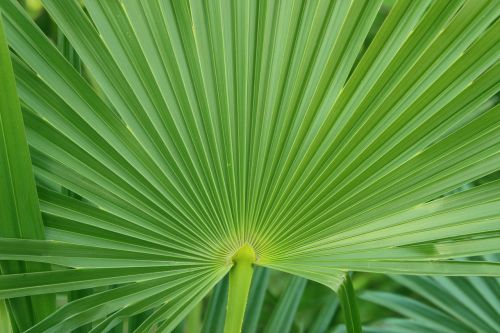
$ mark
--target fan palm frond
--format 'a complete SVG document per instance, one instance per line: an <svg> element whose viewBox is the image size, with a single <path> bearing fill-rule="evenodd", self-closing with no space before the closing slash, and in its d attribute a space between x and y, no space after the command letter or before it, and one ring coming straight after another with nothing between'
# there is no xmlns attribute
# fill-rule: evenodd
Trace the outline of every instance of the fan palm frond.
<svg viewBox="0 0 500 333"><path fill-rule="evenodd" d="M192 1L84 0L85 11L77 0L46 0L43 5L78 56L88 75L84 75L39 29L15 0L4 0L0 6L24 121L23 129L11 71L8 48L1 42L1 67L2 171L1 213L7 227L0 240L2 267L0 297L9 299L10 314L35 313L35 318L15 324L28 332L67 331L102 318L92 332L104 332L131 315L149 313L135 332L170 331L229 272L248 289L253 264L278 269L350 294L348 271L411 274L500 276L500 264L449 259L499 252L500 182L493 182L443 197L452 190L500 169L500 106L481 107L500 89L500 6L496 0L397 1L370 44L364 45L382 1ZM70 302L53 312L52 298L42 295L109 285L118 285ZM249 249L248 270L233 270L240 249ZM44 186L44 182L64 187L84 200L65 195ZM229 294L247 295L230 282ZM39 182L37 201L30 166ZM21 230L6 232L17 222ZM65 267L50 271L50 264Z"/></svg>

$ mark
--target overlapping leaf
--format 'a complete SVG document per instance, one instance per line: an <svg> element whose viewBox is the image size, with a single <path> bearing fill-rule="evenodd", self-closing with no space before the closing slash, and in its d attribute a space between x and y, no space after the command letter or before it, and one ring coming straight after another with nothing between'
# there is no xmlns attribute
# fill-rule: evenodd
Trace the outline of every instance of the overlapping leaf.
<svg viewBox="0 0 500 333"><path fill-rule="evenodd" d="M395 328L420 324L421 330L436 329L443 332L492 332L500 330L500 323L498 316L500 305L498 298L500 287L497 279L478 277L413 277L393 276L394 280L420 295L427 301L431 303L431 305L399 295L383 292L370 291L363 293L362 297L367 300L389 308L408 318L397 321L386 320L373 325L375 330L378 325L382 330L386 326Z"/></svg>

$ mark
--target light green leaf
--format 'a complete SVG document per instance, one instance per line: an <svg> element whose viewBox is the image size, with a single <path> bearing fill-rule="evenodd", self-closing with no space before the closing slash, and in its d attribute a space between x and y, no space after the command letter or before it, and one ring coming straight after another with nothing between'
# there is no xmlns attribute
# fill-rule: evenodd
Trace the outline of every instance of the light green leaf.
<svg viewBox="0 0 500 333"><path fill-rule="evenodd" d="M17 95L9 50L6 43L3 24L3 15L0 10L0 75L1 79L0 86L0 218L2 224L0 231L0 236L33 239L44 239L43 225L38 203L34 179L19 102ZM19 298L6 301L18 328L23 330L44 318L55 309L55 299L53 295L47 295L28 298ZM2 274L14 274L50 270L50 266L38 263L9 261L0 261L0 270Z"/></svg>

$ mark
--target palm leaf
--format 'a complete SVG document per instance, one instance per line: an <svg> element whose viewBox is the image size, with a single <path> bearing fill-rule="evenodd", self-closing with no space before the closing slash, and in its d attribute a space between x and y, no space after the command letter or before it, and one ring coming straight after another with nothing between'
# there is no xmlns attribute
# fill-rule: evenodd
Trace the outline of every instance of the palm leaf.
<svg viewBox="0 0 500 333"><path fill-rule="evenodd" d="M263 332L275 332L279 331L284 332L289 332L293 323L294 318L298 308L300 300L306 286L307 280L299 277L294 277L290 279L286 288L283 292Z"/></svg>
<svg viewBox="0 0 500 333"><path fill-rule="evenodd" d="M430 305L399 295L383 292L368 291L363 293L361 297L367 300L388 308L407 317L407 321L403 320L399 323L403 325L416 320L425 328L433 329L438 328L443 332L492 332L500 330L500 322L497 317L500 307L498 296L500 286L497 280L493 278L473 277L427 277L393 276L394 280L423 297Z"/></svg>
<svg viewBox="0 0 500 333"><path fill-rule="evenodd" d="M1 12L0 13L0 76L2 80L0 87L0 180L0 219L2 223L0 230L0 237L13 237L33 239L45 239L43 225L38 202L34 179L19 102L16 92L15 83L8 48L6 44ZM55 306L55 298L50 295L11 299L1 303L3 313L6 307L15 321L15 329L25 330L54 310ZM23 275L34 272L49 270L50 266L36 262L0 261L0 272L4 274ZM8 318L3 318L2 322L8 322Z"/></svg>
<svg viewBox="0 0 500 333"><path fill-rule="evenodd" d="M78 1L48 0L43 3L65 39L61 41L71 46L88 73L85 77L63 46L63 54L36 26L15 0L0 2L32 162L37 179L44 230L31 183L27 204L37 217L21 219L41 240L22 240L19 234L2 234L0 259L61 265L66 268L53 271L20 273L0 276L2 299L119 284L117 288L101 291L66 304L31 328L32 333L47 330L68 331L103 318L93 331L105 332L128 317L149 313L135 331L171 331L228 271L234 272L233 255L246 246L256 253L254 264L291 273L343 291L348 271L411 274L500 276L500 264L448 259L499 252L500 182L492 182L451 196L447 193L500 169L500 107L482 107L499 91L500 7L494 0L415 1L401 0L394 5L371 43L364 45L382 1L136 1L84 1L85 12ZM85 199L80 200L51 191L45 184L57 184ZM8 50L3 47L2 71L11 71ZM17 111L17 140L25 138ZM29 161L26 149L23 167L25 179ZM2 201L16 197L9 192L2 192ZM344 303L351 301L352 291L347 287ZM9 89L9 100L16 100L13 88L3 83Z"/></svg>

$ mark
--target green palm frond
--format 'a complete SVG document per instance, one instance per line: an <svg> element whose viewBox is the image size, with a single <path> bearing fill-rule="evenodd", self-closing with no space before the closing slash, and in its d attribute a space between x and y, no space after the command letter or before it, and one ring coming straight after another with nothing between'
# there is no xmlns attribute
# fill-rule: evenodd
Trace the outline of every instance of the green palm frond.
<svg viewBox="0 0 500 333"><path fill-rule="evenodd" d="M500 286L498 279L479 277L442 277L402 276L392 276L395 281L410 289L431 305L403 296L386 292L368 291L363 293L361 297L367 300L388 308L408 318L409 319L387 320L379 324L381 330L391 326L395 329L399 326L421 325L420 331L429 330L436 330L440 332L495 332L500 330L500 321L498 317L500 310L499 294Z"/></svg>
<svg viewBox="0 0 500 333"><path fill-rule="evenodd" d="M42 217L40 213L39 206L23 121L17 96L9 52L4 37L4 29L0 19L0 77L2 81L0 85L0 219L1 223L0 234L2 239L24 238L31 239L45 239ZM6 300L1 299L2 322L8 322L5 310L10 309L9 313L15 321L18 329L24 329L33 325L51 313L55 308L55 299L52 294L43 296L23 297ZM49 270L51 266L38 262L0 261L0 273L5 274L11 274L3 277L37 274L44 274L37 272ZM6 283L2 280L2 286Z"/></svg>
<svg viewBox="0 0 500 333"><path fill-rule="evenodd" d="M350 293L347 271L425 275L471 275L500 276L499 263L449 260L455 258L499 252L500 180L449 195L451 191L500 169L500 107L487 104L500 87L500 5L496 0L397 1L370 44L366 41L382 1L321 1L194 1L84 0L49 0L42 2L59 30L61 50L43 34L15 0L0 1L0 9L22 109L23 127L11 76L8 48L2 46L1 116L5 143L0 149L1 156L19 155L20 169L1 163L2 179L14 179L14 192L2 186L2 223L22 223L36 234L2 233L0 258L7 265L26 265L25 269L2 271L0 278L0 298L12 298L9 313L31 312L44 317L16 323L21 330L66 332L100 319L91 332L104 332L132 316L148 313L135 332L171 331L212 288L234 267L233 256L245 245L255 252L254 264L290 273ZM109 286L66 304L46 316L52 300L32 296ZM14 113L17 131L10 133L3 119ZM20 202L25 203L27 216L11 217ZM38 204L31 175L29 156L38 184ZM76 195L69 196L56 190L58 185ZM24 130L29 144L29 155L24 143ZM70 44L76 53L63 51Z"/></svg>

